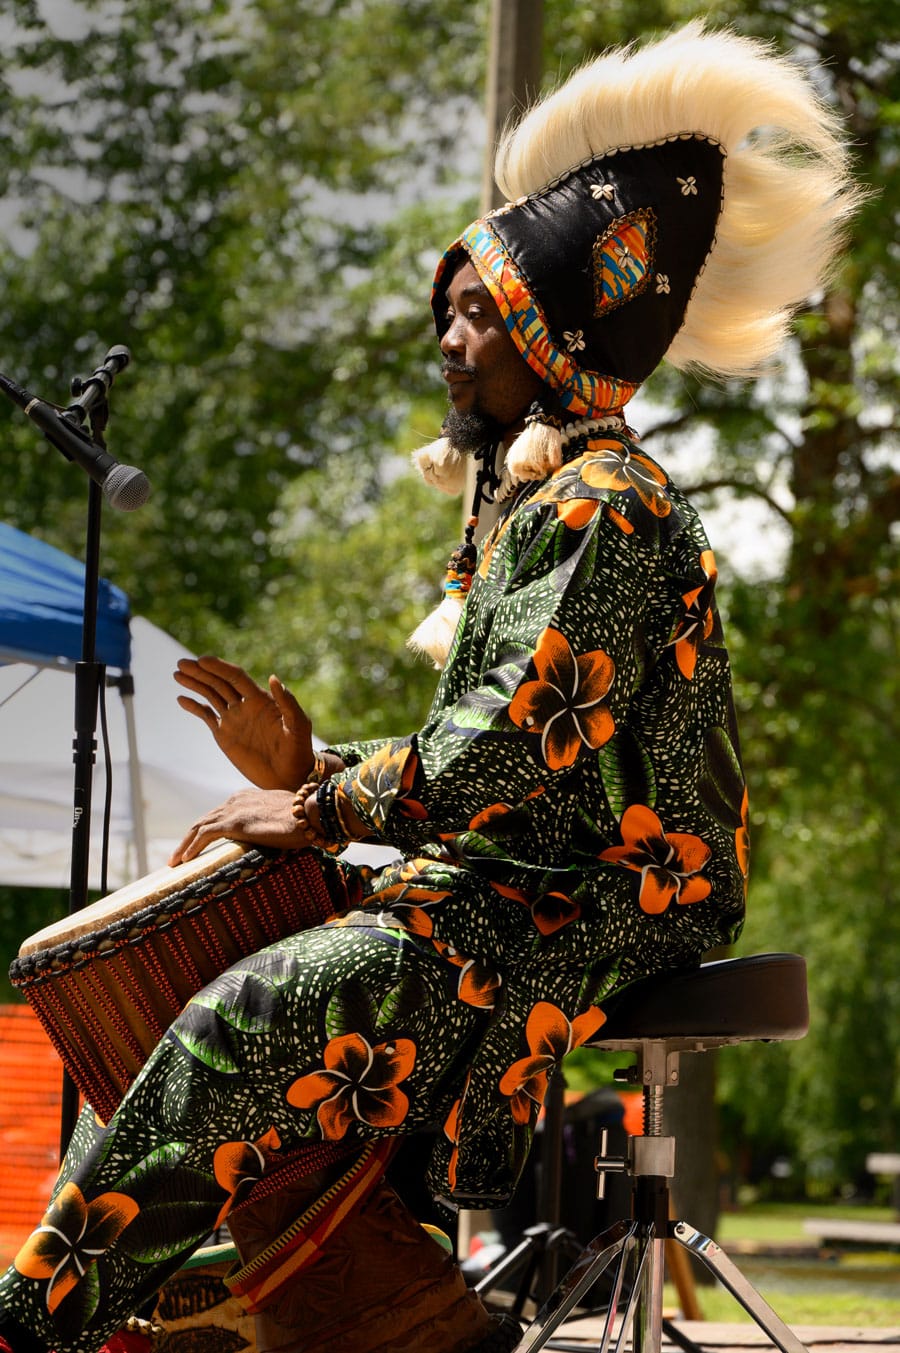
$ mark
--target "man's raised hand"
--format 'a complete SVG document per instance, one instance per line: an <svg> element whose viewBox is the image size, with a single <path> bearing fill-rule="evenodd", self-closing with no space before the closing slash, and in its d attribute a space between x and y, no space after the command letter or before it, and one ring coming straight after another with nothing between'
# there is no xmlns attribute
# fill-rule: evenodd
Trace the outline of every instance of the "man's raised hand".
<svg viewBox="0 0 900 1353"><path fill-rule="evenodd" d="M263 789L295 789L306 780L314 761L311 721L291 693L276 676L269 676L268 689L261 688L241 667L212 656L179 660L174 679L198 698L180 695L177 702L183 709L201 719L210 730L217 744L230 761L253 783Z"/></svg>

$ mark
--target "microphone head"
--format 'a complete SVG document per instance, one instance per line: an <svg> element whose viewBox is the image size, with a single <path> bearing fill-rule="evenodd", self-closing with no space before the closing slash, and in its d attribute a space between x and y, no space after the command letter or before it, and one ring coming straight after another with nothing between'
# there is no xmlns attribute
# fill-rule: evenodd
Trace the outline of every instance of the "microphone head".
<svg viewBox="0 0 900 1353"><path fill-rule="evenodd" d="M150 483L142 471L133 466L115 464L103 482L103 493L114 508L124 511L133 511L144 505L150 495L151 489Z"/></svg>

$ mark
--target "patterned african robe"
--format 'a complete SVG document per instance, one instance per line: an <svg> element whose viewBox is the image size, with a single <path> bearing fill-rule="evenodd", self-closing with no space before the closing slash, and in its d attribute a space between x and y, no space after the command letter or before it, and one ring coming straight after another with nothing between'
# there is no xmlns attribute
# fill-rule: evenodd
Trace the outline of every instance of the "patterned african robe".
<svg viewBox="0 0 900 1353"><path fill-rule="evenodd" d="M746 791L740 765L728 663L714 602L715 562L697 514L660 468L624 436L606 433L568 444L569 460L549 480L523 487L481 547L476 576L426 723L417 733L390 741L337 747L348 764L341 786L376 840L397 846L406 860L373 880L367 901L339 924L386 928L438 953L458 968L457 998L481 1013L480 1034L443 1115L444 1139L434 1166L434 1185L470 1205L495 1203L508 1197L524 1160L551 1069L560 1058L599 1030L608 998L638 977L698 962L705 950L735 940L743 917L748 852Z"/></svg>
<svg viewBox="0 0 900 1353"><path fill-rule="evenodd" d="M715 564L695 513L654 462L622 437L605 435L573 444L568 463L546 481L523 488L482 547L476 577L426 724L417 734L375 745L347 745L340 784L376 839L397 846L403 861L375 875L316 851L336 917L241 959L194 997L165 1034L107 1126L84 1108L46 1216L0 1281L0 1304L46 1345L70 1353L92 1353L294 1148L339 1149L366 1170L394 1135L438 1127L430 1177L434 1193L470 1206L505 1203L524 1163L551 1072L566 1053L597 1035L614 994L643 975L696 963L706 949L735 939L743 913L747 854L746 803L731 702L729 668L713 603ZM291 1263L299 1264L310 1236L291 1227ZM321 1198L309 1210L315 1230Z"/></svg>

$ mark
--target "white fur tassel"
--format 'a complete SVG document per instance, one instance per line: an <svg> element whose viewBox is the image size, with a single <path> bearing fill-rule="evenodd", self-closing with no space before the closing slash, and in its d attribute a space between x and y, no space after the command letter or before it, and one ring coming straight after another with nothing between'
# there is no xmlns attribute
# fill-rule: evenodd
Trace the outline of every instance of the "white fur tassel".
<svg viewBox="0 0 900 1353"><path fill-rule="evenodd" d="M445 596L436 609L422 621L407 641L407 646L415 652L422 654L432 659L436 668L441 669L445 665L462 612L464 601L464 595L458 593Z"/></svg>
<svg viewBox="0 0 900 1353"><path fill-rule="evenodd" d="M454 449L447 438L441 438L412 453L412 461L427 483L450 495L460 494L464 490L466 479L466 460L462 453Z"/></svg>
<svg viewBox="0 0 900 1353"><path fill-rule="evenodd" d="M528 419L524 429L516 439L507 454L505 467L511 480L515 483L543 479L561 467L562 461L562 443L559 429L536 418Z"/></svg>

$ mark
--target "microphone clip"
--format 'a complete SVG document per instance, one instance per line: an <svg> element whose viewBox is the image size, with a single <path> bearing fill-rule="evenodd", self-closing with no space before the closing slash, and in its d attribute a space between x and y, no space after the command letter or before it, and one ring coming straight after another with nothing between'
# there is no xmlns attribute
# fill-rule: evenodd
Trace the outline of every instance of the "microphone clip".
<svg viewBox="0 0 900 1353"><path fill-rule="evenodd" d="M123 345L116 345L109 350L102 364L87 379L77 375L70 380L70 391L74 398L61 415L81 429L87 416L93 440L101 446L106 446L103 437L109 418L108 396L114 378L130 364L131 352Z"/></svg>

